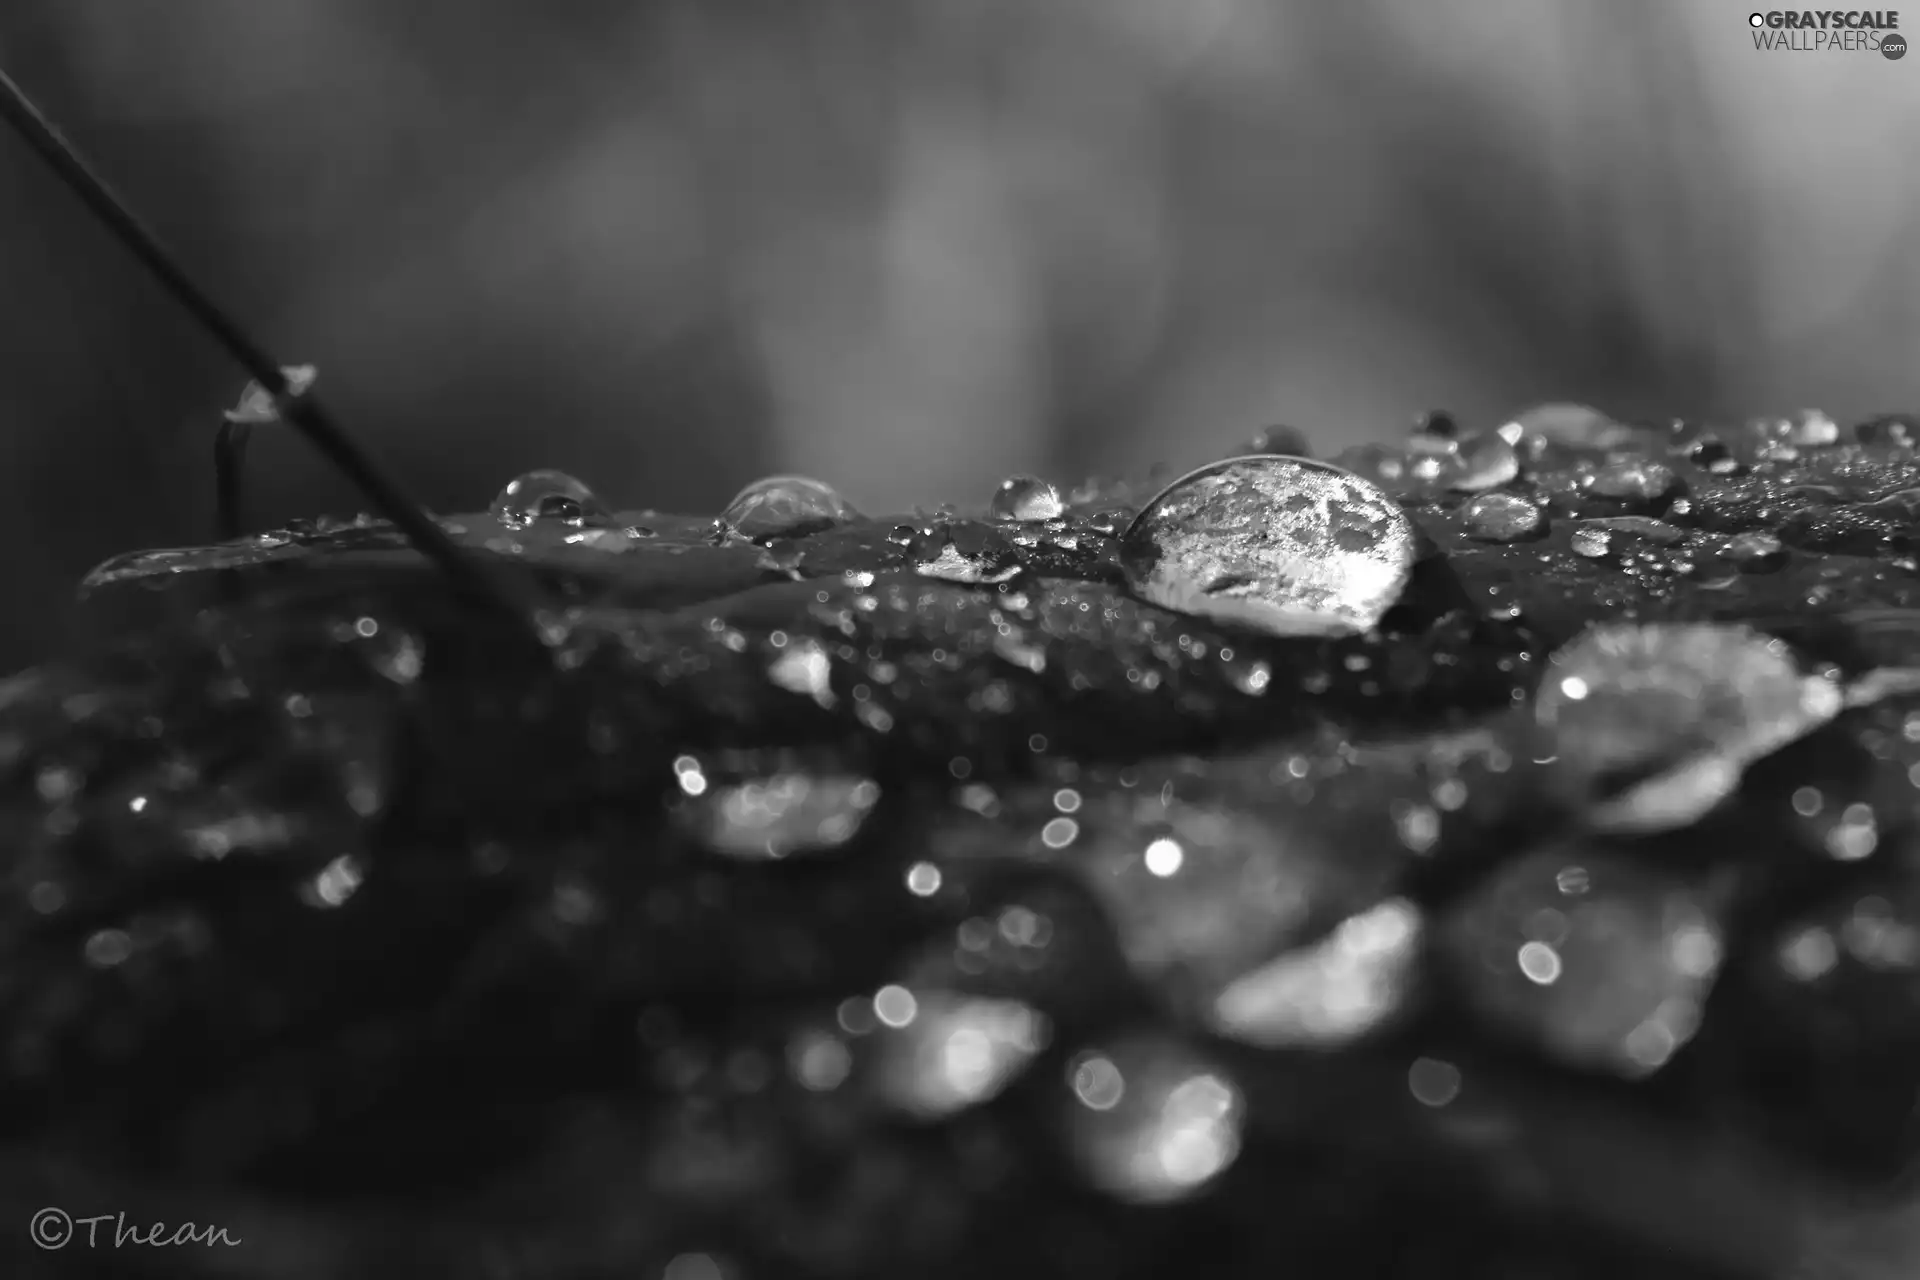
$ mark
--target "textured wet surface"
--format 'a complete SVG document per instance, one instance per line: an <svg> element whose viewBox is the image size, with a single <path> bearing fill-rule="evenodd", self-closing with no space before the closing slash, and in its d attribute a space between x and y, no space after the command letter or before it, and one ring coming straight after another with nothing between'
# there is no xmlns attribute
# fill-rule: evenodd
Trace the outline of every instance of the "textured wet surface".
<svg viewBox="0 0 1920 1280"><path fill-rule="evenodd" d="M573 477L533 472L448 531L544 582L560 602L553 664L532 662L378 522L328 520L214 547L123 556L88 579L100 648L0 683L1 1101L16 1266L84 1273L726 1277L958 1275L1576 1277L1826 1274L1825 1236L1886 1200L1920 1137L1920 872L1913 842L1920 760L1920 472L1904 418L1843 427L1813 413L1728 426L1620 424L1579 406L1547 406L1478 436L1447 427L1336 458L1243 457L1162 486L1013 479L967 508L868 519L820 482L779 476L747 488L719 520L619 511ZM22 1233L34 1207L94 1204L141 1219L220 1221L254 1240L228 1258L33 1251ZM1299 435L1276 430L1257 447L1302 453Z"/></svg>

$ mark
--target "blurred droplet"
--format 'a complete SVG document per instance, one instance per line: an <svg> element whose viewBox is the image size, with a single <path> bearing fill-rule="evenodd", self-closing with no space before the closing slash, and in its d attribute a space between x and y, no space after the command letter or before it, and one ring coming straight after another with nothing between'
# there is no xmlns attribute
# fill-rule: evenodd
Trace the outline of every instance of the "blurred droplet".
<svg viewBox="0 0 1920 1280"><path fill-rule="evenodd" d="M1291 426L1277 424L1265 428L1255 433L1248 443L1247 452L1254 454L1266 454L1305 458L1311 455L1310 444L1304 432Z"/></svg>
<svg viewBox="0 0 1920 1280"><path fill-rule="evenodd" d="M1741 572L1752 573L1770 572L1784 566L1788 557L1787 550L1777 537L1763 532L1747 532L1735 535L1728 540L1723 553Z"/></svg>
<svg viewBox="0 0 1920 1280"><path fill-rule="evenodd" d="M1516 415L1510 424L1512 431L1504 430L1499 434L1513 437L1515 442L1524 441L1533 453L1552 446L1575 450L1598 451L1621 447L1632 442L1638 433L1591 406L1567 403L1551 403L1534 407Z"/></svg>
<svg viewBox="0 0 1920 1280"><path fill-rule="evenodd" d="M1684 882L1622 862L1583 857L1577 893L1566 883L1567 853L1549 852L1530 857L1504 870L1453 915L1445 929L1445 949L1471 1002L1483 1015L1572 1063L1637 1077L1656 1071L1694 1032L1720 964L1723 944L1719 924L1699 893Z"/></svg>
<svg viewBox="0 0 1920 1280"><path fill-rule="evenodd" d="M1046 480L1030 475L1016 475L1003 481L994 493L990 510L994 518L1007 521L1033 522L1055 519L1063 513L1064 507L1058 490Z"/></svg>
<svg viewBox="0 0 1920 1280"><path fill-rule="evenodd" d="M1250 625L1277 635L1340 635L1368 630L1399 598L1409 581L1417 552L1413 529L1397 503L1370 483L1330 465L1268 456L1230 460L1195 471L1175 482L1142 511L1123 537L1122 562L1131 589L1144 600L1170 610Z"/></svg>
<svg viewBox="0 0 1920 1280"><path fill-rule="evenodd" d="M1283 955L1229 985L1216 999L1213 1012L1215 1029L1234 1039L1263 1047L1328 1046L1343 1043L1373 1029L1397 1010L1408 988L1421 934L1421 918L1412 904L1395 900L1348 919L1318 945Z"/></svg>
<svg viewBox="0 0 1920 1280"><path fill-rule="evenodd" d="M1244 1119L1243 1096L1228 1076L1184 1045L1162 1036L1136 1036L1080 1055L1069 1065L1065 1090L1070 1151L1091 1183L1115 1198L1138 1204L1170 1203L1192 1196L1230 1167L1240 1152Z"/></svg>
<svg viewBox="0 0 1920 1280"><path fill-rule="evenodd" d="M772 476L751 483L736 495L717 518L716 527L723 533L757 541L778 537L797 537L860 518L858 513L834 489L822 482L800 476Z"/></svg>
<svg viewBox="0 0 1920 1280"><path fill-rule="evenodd" d="M1448 487L1457 492L1478 493L1504 485L1514 480L1519 474L1519 461L1514 448L1498 434L1488 433L1461 445L1450 474Z"/></svg>
<svg viewBox="0 0 1920 1280"><path fill-rule="evenodd" d="M1841 688L1823 676L1803 675L1781 642L1743 627L1699 624L1597 627L1553 654L1533 707L1537 723L1551 734L1557 749L1556 770L1583 788L1606 787L1611 779L1638 777L1646 779L1592 811L1591 819L1610 829L1655 830L1687 824L1705 813L1732 791L1747 764L1783 746L1831 719L1843 705Z"/></svg>
<svg viewBox="0 0 1920 1280"><path fill-rule="evenodd" d="M509 482L494 500L491 511L496 521L507 528L519 530L549 521L573 527L610 521L610 514L588 487L575 477L556 470L536 470L522 475Z"/></svg>
<svg viewBox="0 0 1920 1280"><path fill-rule="evenodd" d="M703 760L682 756L674 767L683 797L673 807L683 831L711 851L735 859L764 859L829 851L848 843L860 830L880 798L879 785L865 775L831 770L800 758L768 753L746 753Z"/></svg>
<svg viewBox="0 0 1920 1280"><path fill-rule="evenodd" d="M1671 468L1661 463L1635 460L1608 464L1594 474L1589 489L1592 494L1627 502L1653 502L1680 487L1680 479Z"/></svg>
<svg viewBox="0 0 1920 1280"><path fill-rule="evenodd" d="M862 1060L870 1063L870 1085L889 1105L921 1119L939 1119L984 1102L999 1094L1046 1046L1050 1033L1046 1018L1019 1001L968 997L945 991L916 991L913 1017L898 1025L881 1012L886 1027L861 1046Z"/></svg>
<svg viewBox="0 0 1920 1280"><path fill-rule="evenodd" d="M225 412L227 422L240 426L265 426L277 424L281 420L275 398L258 381L250 381L244 389L235 408ZM287 383L288 394L296 396L305 394L316 383L317 371L313 365L281 367L280 373Z"/></svg>

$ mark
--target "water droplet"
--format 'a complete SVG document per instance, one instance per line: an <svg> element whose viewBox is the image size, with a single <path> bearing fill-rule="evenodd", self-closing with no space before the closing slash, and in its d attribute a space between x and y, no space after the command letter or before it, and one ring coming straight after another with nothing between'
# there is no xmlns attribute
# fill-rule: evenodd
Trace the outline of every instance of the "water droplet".
<svg viewBox="0 0 1920 1280"><path fill-rule="evenodd" d="M1679 476L1663 463L1640 461L1624 461L1605 465L1593 475L1588 491L1595 495L1627 502L1653 502L1680 488Z"/></svg>
<svg viewBox="0 0 1920 1280"><path fill-rule="evenodd" d="M1763 532L1748 532L1735 535L1728 540L1722 554L1742 572L1749 573L1771 572L1784 566L1788 557L1788 551L1777 537Z"/></svg>
<svg viewBox="0 0 1920 1280"><path fill-rule="evenodd" d="M1021 566L1010 546L999 540L985 540L964 548L954 537L954 531L944 531L921 541L924 545L915 546L914 571L921 576L967 585L990 585L1009 581L1020 573Z"/></svg>
<svg viewBox="0 0 1920 1280"><path fill-rule="evenodd" d="M258 381L250 381L245 387L235 408L226 412L225 417L228 422L238 426L270 426L281 421L274 397ZM317 378L317 370L313 365L281 367L280 374L286 381L289 394L296 396L305 394L314 384Z"/></svg>
<svg viewBox="0 0 1920 1280"><path fill-rule="evenodd" d="M1582 522L1575 534L1576 541L1582 534L1596 535L1603 539L1603 546L1617 536L1662 546L1672 546L1684 540L1685 532L1671 524L1649 517L1635 516L1593 518Z"/></svg>
<svg viewBox="0 0 1920 1280"><path fill-rule="evenodd" d="M1280 458L1243 458L1210 465L1175 481L1141 512L1124 536L1121 560L1131 589L1145 601L1179 612L1243 623L1277 635L1339 635L1369 630L1399 598L1410 578L1418 550L1412 527L1397 503L1365 480L1327 464Z"/></svg>
<svg viewBox="0 0 1920 1280"><path fill-rule="evenodd" d="M1547 520L1542 510L1532 502L1516 495L1495 493L1482 495L1467 503L1463 510L1468 535L1478 540L1500 543L1511 543L1541 536L1547 529Z"/></svg>
<svg viewBox="0 0 1920 1280"><path fill-rule="evenodd" d="M1802 448L1827 446L1837 442L1840 434L1838 424L1826 413L1817 409L1803 409L1784 421L1784 438L1789 445Z"/></svg>
<svg viewBox="0 0 1920 1280"><path fill-rule="evenodd" d="M775 859L795 854L824 852L844 845L856 835L880 798L880 789L872 779L853 773L831 773L788 760L789 768L768 770L767 763L754 758L699 761L683 756L686 767L676 769L684 797L674 809L684 831L709 849L727 857L750 860Z"/></svg>
<svg viewBox="0 0 1920 1280"><path fill-rule="evenodd" d="M1328 1046L1344 1043L1375 1028L1399 1008L1410 981L1421 932L1421 917L1412 905L1395 899L1344 921L1327 939L1312 947L1286 954L1229 984L1216 999L1213 1010L1214 1029L1234 1039L1263 1047Z"/></svg>
<svg viewBox="0 0 1920 1280"><path fill-rule="evenodd" d="M1051 1032L1047 1018L1019 1001L969 997L942 990L920 990L913 994L913 1017L896 1026L881 1014L883 1028L861 1047L862 1062L870 1063L870 1084L883 1101L922 1120L943 1118L989 1100L1005 1089L1046 1046Z"/></svg>
<svg viewBox="0 0 1920 1280"><path fill-rule="evenodd" d="M1509 425L1519 430L1501 433L1525 440L1535 454L1549 445L1578 450L1608 450L1631 444L1641 434L1634 429L1589 406L1567 403L1551 403L1537 406L1516 415Z"/></svg>
<svg viewBox="0 0 1920 1280"><path fill-rule="evenodd" d="M1248 443L1247 452L1255 454L1268 454L1301 457L1310 457L1310 444L1304 432L1294 427L1277 424L1265 428L1255 433Z"/></svg>
<svg viewBox="0 0 1920 1280"><path fill-rule="evenodd" d="M798 537L857 519L860 514L827 484L804 476L774 476L761 479L740 490L715 521L719 531L758 542L775 537Z"/></svg>
<svg viewBox="0 0 1920 1280"><path fill-rule="evenodd" d="M1031 522L1055 519L1063 513L1064 507L1058 490L1046 480L1030 475L1017 475L1004 480L994 494L990 510L994 519L1024 522Z"/></svg>
<svg viewBox="0 0 1920 1280"><path fill-rule="evenodd" d="M1448 487L1457 492L1477 493L1504 485L1514 480L1519 474L1519 459L1513 447L1499 435L1490 433L1464 443L1453 461Z"/></svg>
<svg viewBox="0 0 1920 1280"><path fill-rule="evenodd" d="M782 647L768 669L768 677L775 685L788 691L810 697L824 709L830 709L836 702L831 683L832 669L831 657L819 642L809 639L788 642Z"/></svg>
<svg viewBox="0 0 1920 1280"><path fill-rule="evenodd" d="M1560 883L1568 855L1563 851L1538 854L1511 866L1462 907L1446 928L1444 947L1471 1001L1483 1014L1532 1039L1568 1062L1637 1078L1658 1070L1693 1033L1720 963L1724 943L1715 918L1690 886L1629 864L1582 859L1585 878L1577 895Z"/></svg>
<svg viewBox="0 0 1920 1280"><path fill-rule="evenodd" d="M1695 624L1615 625L1593 629L1552 656L1534 703L1536 720L1554 736L1557 770L1587 789L1624 776L1647 779L1589 812L1590 819L1603 828L1647 831L1685 825L1706 813L1735 787L1746 766L1830 720L1842 707L1842 691L1831 679L1802 674L1780 642L1742 627Z"/></svg>
<svg viewBox="0 0 1920 1280"><path fill-rule="evenodd" d="M1192 1195L1231 1166L1240 1151L1245 1114L1243 1095L1227 1074L1181 1044L1163 1036L1132 1037L1081 1055L1068 1067L1069 1146L1091 1184L1121 1200L1143 1204L1172 1203Z"/></svg>
<svg viewBox="0 0 1920 1280"><path fill-rule="evenodd" d="M1859 422L1854 429L1855 438L1862 444L1912 450L1920 443L1920 418L1907 414L1882 414Z"/></svg>
<svg viewBox="0 0 1920 1280"><path fill-rule="evenodd" d="M1584 525L1575 530L1570 540L1570 548L1573 553L1588 558L1600 558L1606 556L1611 549L1611 537L1606 529Z"/></svg>
<svg viewBox="0 0 1920 1280"><path fill-rule="evenodd" d="M609 513L589 488L577 478L557 470L537 470L519 476L507 484L493 502L491 512L497 522L510 529L526 529L539 522L550 521L574 527L592 523L606 523L610 518Z"/></svg>

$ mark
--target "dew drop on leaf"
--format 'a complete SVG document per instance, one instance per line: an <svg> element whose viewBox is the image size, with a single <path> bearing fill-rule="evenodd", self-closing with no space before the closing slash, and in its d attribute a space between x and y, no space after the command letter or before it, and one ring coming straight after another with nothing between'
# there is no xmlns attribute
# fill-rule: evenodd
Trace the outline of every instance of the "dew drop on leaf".
<svg viewBox="0 0 1920 1280"><path fill-rule="evenodd" d="M859 513L828 485L820 481L800 476L771 476L753 482L740 491L720 514L715 525L721 532L755 541L776 537L796 537L860 518Z"/></svg>
<svg viewBox="0 0 1920 1280"><path fill-rule="evenodd" d="M536 470L517 477L506 485L493 502L491 512L496 521L507 528L521 530L548 521L573 527L609 522L609 513L587 485L569 474L554 470Z"/></svg>
<svg viewBox="0 0 1920 1280"><path fill-rule="evenodd" d="M1015 475L1003 481L994 494L990 509L993 517L1000 520L1031 522L1055 519L1063 513L1064 507L1059 491L1046 480L1030 475Z"/></svg>
<svg viewBox="0 0 1920 1280"><path fill-rule="evenodd" d="M1333 636L1367 631L1399 599L1409 580L1418 551L1413 529L1397 503L1368 481L1328 464L1282 457L1248 457L1210 465L1175 481L1140 513L1123 538L1122 565L1132 591L1147 602L1182 613L1241 623L1281 636Z"/></svg>

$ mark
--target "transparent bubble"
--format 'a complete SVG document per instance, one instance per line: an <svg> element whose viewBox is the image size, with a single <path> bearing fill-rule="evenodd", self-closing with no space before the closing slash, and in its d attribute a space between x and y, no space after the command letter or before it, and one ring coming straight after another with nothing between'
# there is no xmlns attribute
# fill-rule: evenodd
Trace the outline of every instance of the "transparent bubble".
<svg viewBox="0 0 1920 1280"><path fill-rule="evenodd" d="M796 537L858 519L860 514L826 483L800 476L774 476L760 479L742 489L723 510L716 523L721 532L757 541L778 537Z"/></svg>
<svg viewBox="0 0 1920 1280"><path fill-rule="evenodd" d="M1331 636L1366 631L1399 599L1410 578L1418 551L1412 527L1397 503L1368 481L1328 464L1278 457L1249 457L1214 464L1176 480L1140 513L1123 537L1122 562L1131 589L1145 601L1176 611L1246 624L1279 636Z"/></svg>
<svg viewBox="0 0 1920 1280"><path fill-rule="evenodd" d="M507 484L493 502L491 512L497 522L510 529L525 529L544 521L578 528L590 523L600 524L611 521L607 509L584 483L571 475L555 470L536 470L519 476Z"/></svg>
<svg viewBox="0 0 1920 1280"><path fill-rule="evenodd" d="M1029 475L1017 475L1004 480L993 495L990 511L995 519L1025 522L1043 521L1057 518L1064 512L1064 505L1055 486L1043 479Z"/></svg>

